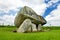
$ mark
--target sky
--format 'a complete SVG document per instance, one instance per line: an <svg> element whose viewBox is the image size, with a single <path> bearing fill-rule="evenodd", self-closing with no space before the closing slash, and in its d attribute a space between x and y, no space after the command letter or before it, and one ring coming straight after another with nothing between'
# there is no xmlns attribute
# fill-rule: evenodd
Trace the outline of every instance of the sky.
<svg viewBox="0 0 60 40"><path fill-rule="evenodd" d="M46 26L50 26L50 24L53 26L60 26L60 0L0 0L0 25L14 25L14 20L17 14L22 7L26 6L30 7L39 15L40 15L46 19L47 23L47 24L44 25Z"/></svg>

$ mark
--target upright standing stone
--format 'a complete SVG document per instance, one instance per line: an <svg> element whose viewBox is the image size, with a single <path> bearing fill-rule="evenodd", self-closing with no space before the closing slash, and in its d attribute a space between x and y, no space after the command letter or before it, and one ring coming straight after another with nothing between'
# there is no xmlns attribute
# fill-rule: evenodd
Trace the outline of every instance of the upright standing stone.
<svg viewBox="0 0 60 40"><path fill-rule="evenodd" d="M37 31L36 26L36 25L32 23L31 26L32 24L32 31L34 31L32 32Z"/></svg>
<svg viewBox="0 0 60 40"><path fill-rule="evenodd" d="M39 31L43 29L40 27L42 27L40 23L38 26L38 29L37 30Z"/></svg>
<svg viewBox="0 0 60 40"><path fill-rule="evenodd" d="M29 28L30 26L31 28L31 20L30 19L26 19L20 26L17 31L18 32L26 32Z"/></svg>

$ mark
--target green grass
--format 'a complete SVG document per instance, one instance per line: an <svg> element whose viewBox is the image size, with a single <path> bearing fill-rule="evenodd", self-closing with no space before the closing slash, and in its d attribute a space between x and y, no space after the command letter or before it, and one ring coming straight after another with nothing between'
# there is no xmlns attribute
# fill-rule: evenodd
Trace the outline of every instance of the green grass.
<svg viewBox="0 0 60 40"><path fill-rule="evenodd" d="M55 27L51 28L51 31L45 32L41 32L29 33L15 33L11 31L17 28L15 27L0 27L0 40L60 40L60 27Z"/></svg>

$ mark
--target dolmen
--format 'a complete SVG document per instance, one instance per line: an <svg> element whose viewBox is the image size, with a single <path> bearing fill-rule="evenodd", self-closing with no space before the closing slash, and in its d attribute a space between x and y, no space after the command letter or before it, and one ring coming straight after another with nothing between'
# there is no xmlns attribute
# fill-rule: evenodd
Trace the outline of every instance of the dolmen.
<svg viewBox="0 0 60 40"><path fill-rule="evenodd" d="M35 14L37 13L33 11L30 7L26 6L22 7L16 16L14 22L15 26L17 26L18 27L17 32L22 32L20 33L29 32L35 32L36 30L36 32L41 30L43 28L41 28L45 23L46 25L46 21L42 16Z"/></svg>

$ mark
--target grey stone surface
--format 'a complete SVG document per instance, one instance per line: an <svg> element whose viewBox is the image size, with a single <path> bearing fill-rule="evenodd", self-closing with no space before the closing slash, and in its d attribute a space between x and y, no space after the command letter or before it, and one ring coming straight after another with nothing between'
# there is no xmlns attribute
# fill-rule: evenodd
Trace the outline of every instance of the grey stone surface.
<svg viewBox="0 0 60 40"><path fill-rule="evenodd" d="M20 10L16 16L14 22L15 26L19 27L17 30L17 32L23 32L32 31L30 32L36 31L40 31L41 30L41 26L45 24L46 24L46 20L41 16L36 14L37 13L33 11L30 7L24 6L24 7L20 9Z"/></svg>
<svg viewBox="0 0 60 40"><path fill-rule="evenodd" d="M31 23L31 27L29 27L28 32L33 32L37 31L36 26L35 24Z"/></svg>
<svg viewBox="0 0 60 40"><path fill-rule="evenodd" d="M40 23L38 26L38 29L37 30L39 31L43 29L41 28L42 26Z"/></svg>
<svg viewBox="0 0 60 40"><path fill-rule="evenodd" d="M33 11L30 7L24 6L24 7L20 9L20 10L16 16L14 22L15 26L19 27L23 22L24 20L28 18L29 20L30 18L31 22L38 25L38 24L42 24L42 25L46 24L46 20L41 16L37 15L36 12Z"/></svg>
<svg viewBox="0 0 60 40"><path fill-rule="evenodd" d="M32 27L32 31L34 32L37 31L36 26L35 24L31 23Z"/></svg>
<svg viewBox="0 0 60 40"><path fill-rule="evenodd" d="M21 25L18 29L17 32L24 32L28 31L28 30L31 26L31 20L30 19L26 19Z"/></svg>
<svg viewBox="0 0 60 40"><path fill-rule="evenodd" d="M28 19L24 20L24 21L18 29L17 32L22 32L20 33L27 32L32 32L37 31L36 26L35 24L31 23L31 20L29 19Z"/></svg>

